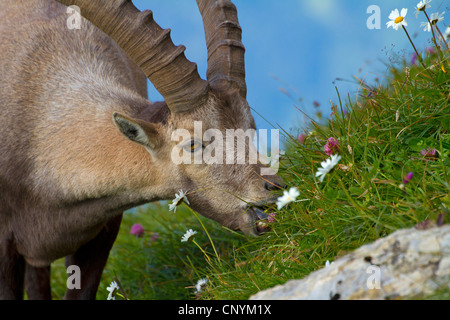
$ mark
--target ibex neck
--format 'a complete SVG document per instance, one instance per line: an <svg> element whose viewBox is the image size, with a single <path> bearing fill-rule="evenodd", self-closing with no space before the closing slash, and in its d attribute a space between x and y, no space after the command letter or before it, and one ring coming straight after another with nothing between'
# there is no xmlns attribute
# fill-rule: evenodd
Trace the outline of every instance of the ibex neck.
<svg viewBox="0 0 450 320"><path fill-rule="evenodd" d="M42 117L36 128L36 138L33 142L32 155L34 162L34 179L35 190L47 190L45 197L61 202L72 203L103 199L111 204L120 207L161 198L165 191L158 187L163 184L158 178L158 174L153 165L152 158L145 148L130 141L120 134L114 125L112 119L113 112L119 112L133 116L141 112L146 108L151 108L151 103L136 94L128 94L126 89L111 88L116 94L110 95L108 91L103 91L90 100L80 99L74 94L73 99L65 97L66 105L58 110L46 108L45 112L49 112L48 116ZM119 201L111 201L115 197ZM90 95L86 93L85 98Z"/></svg>

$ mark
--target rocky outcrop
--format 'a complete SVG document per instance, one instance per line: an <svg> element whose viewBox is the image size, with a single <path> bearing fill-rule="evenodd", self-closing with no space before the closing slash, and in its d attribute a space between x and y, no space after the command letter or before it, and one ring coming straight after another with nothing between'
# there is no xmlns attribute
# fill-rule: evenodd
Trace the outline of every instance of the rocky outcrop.
<svg viewBox="0 0 450 320"><path fill-rule="evenodd" d="M438 290L450 290L450 225L446 225L424 230L419 230L415 228L399 230L384 238L379 239L371 244L365 245L351 253L340 258L330 265L312 273L308 276L300 280L291 280L285 284L258 293L250 298L255 300L298 299L387 299L418 298L427 296Z"/></svg>

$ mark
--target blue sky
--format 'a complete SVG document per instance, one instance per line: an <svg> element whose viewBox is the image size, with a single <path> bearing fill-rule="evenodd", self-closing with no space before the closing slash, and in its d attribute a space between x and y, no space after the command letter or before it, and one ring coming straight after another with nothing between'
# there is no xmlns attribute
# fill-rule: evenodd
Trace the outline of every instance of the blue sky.
<svg viewBox="0 0 450 320"><path fill-rule="evenodd" d="M243 42L246 48L246 79L248 90L248 102L255 111L254 116L258 129L280 127L286 130L300 126L303 120L302 115L295 107L299 107L309 115L314 115L313 101L319 102L325 115L329 114L331 100L337 102L336 85L342 97L357 95L359 87L355 82L354 75L371 84L376 77L382 80L389 66L401 57L411 57L413 50L403 30L396 31L386 28L389 14L394 9L408 8L406 19L408 23L407 29L419 50L431 45L431 33L424 32L419 24L427 19L421 14L417 19L414 8L420 0L234 0L243 32ZM188 59L197 63L200 75L205 79L207 54L201 17L198 11L195 0L133 0L134 4L141 10L148 9L153 11L155 20L162 28L171 28L172 41L176 44L184 44L187 48L185 53ZM433 0L429 13L446 11L447 18L440 25L440 29L444 32L446 24L450 24L450 0ZM371 14L366 11L370 5L378 5L381 13L381 29L368 30L366 23ZM161 100L161 96L151 87L148 95L151 101Z"/></svg>

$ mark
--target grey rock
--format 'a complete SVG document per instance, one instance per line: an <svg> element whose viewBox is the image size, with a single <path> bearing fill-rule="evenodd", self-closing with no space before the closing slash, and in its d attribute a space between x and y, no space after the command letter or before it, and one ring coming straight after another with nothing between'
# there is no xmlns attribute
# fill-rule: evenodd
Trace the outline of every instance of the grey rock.
<svg viewBox="0 0 450 320"><path fill-rule="evenodd" d="M414 297L422 297L432 294L435 290L445 288L450 290L450 224L425 230L407 229L397 231L386 237L364 246L347 255L340 258L330 265L314 272L300 280L290 280L286 284L262 291L254 295L249 299L256 300L331 299L392 299Z"/></svg>

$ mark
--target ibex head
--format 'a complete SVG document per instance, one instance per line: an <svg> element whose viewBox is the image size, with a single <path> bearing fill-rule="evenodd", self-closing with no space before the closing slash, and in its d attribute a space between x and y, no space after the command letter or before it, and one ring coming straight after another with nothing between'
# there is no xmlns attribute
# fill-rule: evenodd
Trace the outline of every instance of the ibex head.
<svg viewBox="0 0 450 320"><path fill-rule="evenodd" d="M67 5L75 4L81 8L81 14L112 38L144 73L166 101L154 105L160 114L158 122L134 118L124 114L114 113L113 122L124 136L148 150L154 167L158 169L149 183L165 183L171 186L161 198L171 199L180 190L187 192L190 205L193 209L231 229L239 229L248 234L257 234L264 230L254 223L265 216L261 208L273 203L275 199L271 191L280 187L281 182L277 175L261 174L262 164L249 161L254 151L252 144L255 125L246 97L244 54L245 50L241 40L241 29L238 22L236 7L228 0L196 0L203 18L208 51L208 61L207 80L203 80L198 74L196 64L187 60L184 55L185 46L174 46L170 38L170 29L163 30L154 22L151 10L139 12L130 1L122 0L57 0ZM231 140L239 142L231 147L227 139L231 128L250 135L244 144L238 137ZM205 151L213 144L217 146L211 156L223 161L205 161ZM243 155L235 150L243 145L247 146ZM173 157L181 154L182 161L176 161Z"/></svg>

